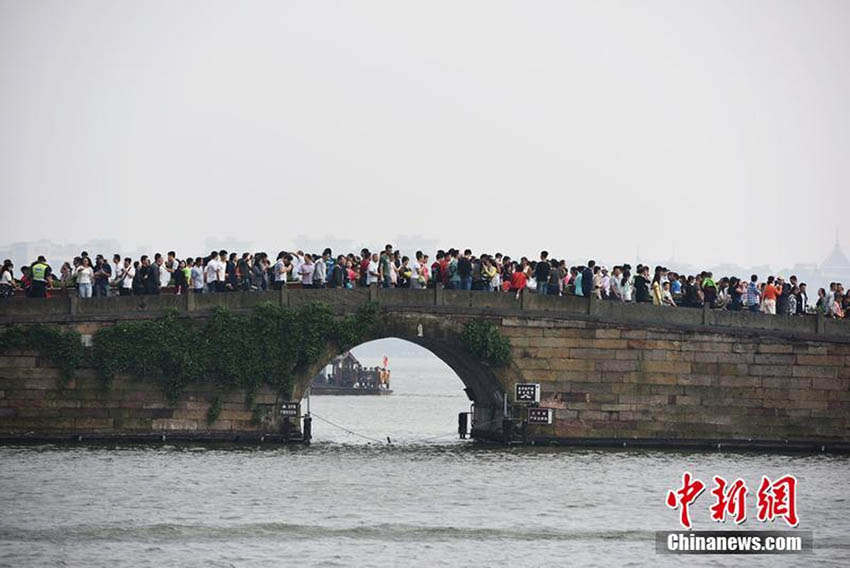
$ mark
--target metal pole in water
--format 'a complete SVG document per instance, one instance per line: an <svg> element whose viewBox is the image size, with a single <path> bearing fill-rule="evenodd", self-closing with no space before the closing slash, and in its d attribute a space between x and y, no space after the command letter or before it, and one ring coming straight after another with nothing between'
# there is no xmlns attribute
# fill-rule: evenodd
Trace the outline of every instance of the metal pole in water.
<svg viewBox="0 0 850 568"><path fill-rule="evenodd" d="M503 440L506 445L510 445L512 440L512 422L508 416L508 410L507 393L505 393L503 398L504 404L503 413L502 430Z"/></svg>
<svg viewBox="0 0 850 568"><path fill-rule="evenodd" d="M466 439L467 435L468 427L468 420L469 414L465 412L461 412L458 416L458 431L460 439Z"/></svg>
<svg viewBox="0 0 850 568"><path fill-rule="evenodd" d="M302 437L303 441L306 445L309 445L312 437L312 418L310 412L310 395L312 389L308 388L307 395L307 410L306 414L303 419Z"/></svg>
<svg viewBox="0 0 850 568"><path fill-rule="evenodd" d="M312 418L308 413L303 420L303 429L302 436L303 442L307 445L309 445L312 437Z"/></svg>

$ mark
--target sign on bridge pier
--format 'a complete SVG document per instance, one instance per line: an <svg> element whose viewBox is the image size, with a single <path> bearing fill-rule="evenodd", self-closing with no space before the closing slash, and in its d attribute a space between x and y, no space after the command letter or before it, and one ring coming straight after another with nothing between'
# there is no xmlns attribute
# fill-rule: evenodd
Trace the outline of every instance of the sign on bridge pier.
<svg viewBox="0 0 850 568"><path fill-rule="evenodd" d="M515 385L515 402L519 404L535 404L540 402L540 384L536 383L519 383Z"/></svg>

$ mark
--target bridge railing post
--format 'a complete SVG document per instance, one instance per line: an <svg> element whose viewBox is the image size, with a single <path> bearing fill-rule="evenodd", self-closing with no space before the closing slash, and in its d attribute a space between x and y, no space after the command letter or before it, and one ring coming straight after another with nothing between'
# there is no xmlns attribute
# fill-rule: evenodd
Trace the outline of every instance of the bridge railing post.
<svg viewBox="0 0 850 568"><path fill-rule="evenodd" d="M445 304L444 293L444 289L442 283L436 282L434 289L434 306L442 306Z"/></svg>
<svg viewBox="0 0 850 568"><path fill-rule="evenodd" d="M378 303L378 283L373 283L369 285L369 301L372 302Z"/></svg>
<svg viewBox="0 0 850 568"><path fill-rule="evenodd" d="M186 312L193 312L195 309L195 298L193 292L188 291L184 294L185 298L184 297L185 302L184 307Z"/></svg>
<svg viewBox="0 0 850 568"><path fill-rule="evenodd" d="M289 307L289 293L287 287L284 285L282 285L279 290L279 305L282 307Z"/></svg>
<svg viewBox="0 0 850 568"><path fill-rule="evenodd" d="M76 315L78 312L79 301L79 297L75 294L71 294L68 296L69 302L69 311L70 315Z"/></svg>
<svg viewBox="0 0 850 568"><path fill-rule="evenodd" d="M825 317L822 311L818 310L816 314L816 326L815 333L822 336L825 332Z"/></svg>

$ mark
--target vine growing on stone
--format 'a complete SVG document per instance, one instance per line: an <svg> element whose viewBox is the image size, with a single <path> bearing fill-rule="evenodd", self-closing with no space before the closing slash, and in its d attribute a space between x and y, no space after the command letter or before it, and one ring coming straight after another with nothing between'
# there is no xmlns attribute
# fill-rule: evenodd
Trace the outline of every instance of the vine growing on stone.
<svg viewBox="0 0 850 568"><path fill-rule="evenodd" d="M150 377L160 382L167 397L175 401L190 383L215 382L225 389L243 389L249 401L261 385L267 385L277 392L284 393L290 391L297 371L317 361L330 342L342 350L350 348L365 338L376 322L376 307L371 304L362 307L355 315L339 318L325 304L313 304L294 310L268 303L258 306L249 314L235 314L224 309L218 309L202 322L179 317L175 311L155 320L126 321L98 330L93 339L92 364L107 387L117 373L127 373L140 377Z"/></svg>
<svg viewBox="0 0 850 568"><path fill-rule="evenodd" d="M210 405L208 409L206 419L208 424L212 424L216 422L220 415L222 409L222 405L220 397L216 396Z"/></svg>
<svg viewBox="0 0 850 568"><path fill-rule="evenodd" d="M30 326L13 326L6 330L0 337L0 353L12 349L37 351L58 367L63 385L68 385L73 378L78 367L84 358L85 352L79 333L74 330L66 330L59 327L38 324Z"/></svg>
<svg viewBox="0 0 850 568"><path fill-rule="evenodd" d="M495 367L501 367L507 365L511 358L511 346L509 338L502 335L497 326L489 322L473 320L465 324L461 339L468 351L482 360Z"/></svg>

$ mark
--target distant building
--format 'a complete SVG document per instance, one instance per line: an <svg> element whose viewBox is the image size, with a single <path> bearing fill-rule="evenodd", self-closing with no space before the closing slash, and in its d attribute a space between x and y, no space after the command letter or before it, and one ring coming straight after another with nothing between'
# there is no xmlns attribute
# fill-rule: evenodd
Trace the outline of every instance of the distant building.
<svg viewBox="0 0 850 568"><path fill-rule="evenodd" d="M63 262L69 262L82 251L86 250L93 257L97 254L102 254L111 259L112 254L122 252L119 241L112 239L102 239L79 243L62 244L43 239L35 242L16 242L4 246L0 245L0 262L8 258L14 262L16 275L20 273L20 267L33 263L39 255L44 255L51 266L58 271Z"/></svg>
<svg viewBox="0 0 850 568"><path fill-rule="evenodd" d="M846 287L850 286L850 262L840 246L837 234L836 239L833 249L820 266L820 271L825 287L831 282L842 282Z"/></svg>

